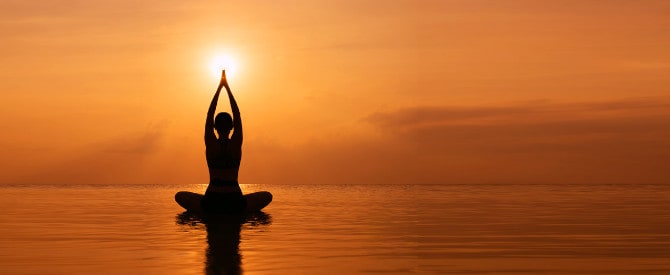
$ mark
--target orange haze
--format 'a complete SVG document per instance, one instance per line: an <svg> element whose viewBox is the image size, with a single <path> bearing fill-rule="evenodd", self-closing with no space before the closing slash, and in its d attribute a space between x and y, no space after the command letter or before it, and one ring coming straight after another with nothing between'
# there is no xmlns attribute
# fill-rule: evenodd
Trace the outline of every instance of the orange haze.
<svg viewBox="0 0 670 275"><path fill-rule="evenodd" d="M0 128L0 184L47 183L207 183L202 134L206 110L216 84L209 70L210 58L217 53L233 53L240 65L239 76L232 82L245 122L245 141L240 183L669 183L668 162L670 156L670 2L664 0L616 1L547 1L525 0L497 1L193 1L153 0L143 1L3 1L0 5ZM228 110L228 102L222 99L219 110Z"/></svg>

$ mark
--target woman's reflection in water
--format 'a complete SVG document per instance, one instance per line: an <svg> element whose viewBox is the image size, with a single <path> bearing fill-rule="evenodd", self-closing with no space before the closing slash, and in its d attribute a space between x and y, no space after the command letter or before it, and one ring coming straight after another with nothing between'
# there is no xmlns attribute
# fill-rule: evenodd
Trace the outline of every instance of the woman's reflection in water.
<svg viewBox="0 0 670 275"><path fill-rule="evenodd" d="M183 212L177 216L177 223L194 227L199 229L206 228L208 247L206 251L205 274L242 274L242 256L239 250L240 237L241 231L245 228L249 229L260 226L266 226L271 224L271 216L261 211L256 213L243 215L228 215L201 217L187 212Z"/></svg>

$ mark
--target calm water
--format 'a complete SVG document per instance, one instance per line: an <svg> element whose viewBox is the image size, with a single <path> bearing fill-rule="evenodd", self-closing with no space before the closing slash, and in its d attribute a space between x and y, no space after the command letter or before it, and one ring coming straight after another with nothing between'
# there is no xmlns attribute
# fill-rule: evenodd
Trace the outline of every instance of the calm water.
<svg viewBox="0 0 670 275"><path fill-rule="evenodd" d="M274 193L274 201L259 215L250 217L242 224L235 221L221 221L204 224L196 217L180 215L183 211L173 200L173 194L180 190L203 192L205 185L179 186L16 186L0 187L0 274L200 274L242 270L247 274L446 273L486 274L583 273L649 273L670 274L670 186L623 186L601 185L579 186L518 185L508 186L427 185L415 186L385 185L331 185L325 186L243 185L244 192L266 190Z"/></svg>

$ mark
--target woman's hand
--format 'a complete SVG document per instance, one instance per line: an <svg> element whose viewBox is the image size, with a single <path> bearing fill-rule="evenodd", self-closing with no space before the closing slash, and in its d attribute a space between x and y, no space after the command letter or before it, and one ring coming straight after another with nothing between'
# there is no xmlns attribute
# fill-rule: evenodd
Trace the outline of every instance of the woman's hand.
<svg viewBox="0 0 670 275"><path fill-rule="evenodd" d="M226 73L225 75L225 70L222 70L221 78L220 81L219 86L225 87L228 88L229 86L227 80Z"/></svg>

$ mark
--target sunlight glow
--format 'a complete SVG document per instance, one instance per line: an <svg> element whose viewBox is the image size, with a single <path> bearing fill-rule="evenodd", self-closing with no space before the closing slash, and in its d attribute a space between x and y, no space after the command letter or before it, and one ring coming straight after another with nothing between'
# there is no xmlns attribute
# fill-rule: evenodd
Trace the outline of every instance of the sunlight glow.
<svg viewBox="0 0 670 275"><path fill-rule="evenodd" d="M221 74L221 70L226 69L226 75L229 80L236 78L238 73L238 64L232 56L228 55L217 55L212 58L210 65L210 70L213 76L217 79L219 79Z"/></svg>

